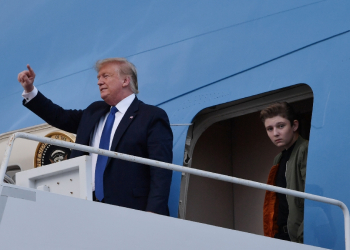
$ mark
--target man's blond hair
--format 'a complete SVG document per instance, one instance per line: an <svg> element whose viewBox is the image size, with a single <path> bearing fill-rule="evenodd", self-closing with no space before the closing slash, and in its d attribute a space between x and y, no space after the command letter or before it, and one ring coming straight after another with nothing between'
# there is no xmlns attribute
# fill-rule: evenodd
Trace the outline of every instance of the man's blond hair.
<svg viewBox="0 0 350 250"><path fill-rule="evenodd" d="M118 64L119 68L118 74L121 75L125 75L130 76L130 87L132 91L135 95L139 93L138 88L137 75L137 71L135 66L125 58L105 58L107 59L98 60L95 64L94 68L95 68L98 73L104 64L113 63Z"/></svg>

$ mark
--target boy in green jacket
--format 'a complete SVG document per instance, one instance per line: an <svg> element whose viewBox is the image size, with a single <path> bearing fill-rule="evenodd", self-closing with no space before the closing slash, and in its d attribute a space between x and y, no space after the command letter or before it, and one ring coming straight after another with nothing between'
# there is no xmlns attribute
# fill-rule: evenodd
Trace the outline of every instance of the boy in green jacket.
<svg viewBox="0 0 350 250"><path fill-rule="evenodd" d="M260 117L266 129L267 134L273 143L283 151L275 157L268 179L267 184L304 192L305 188L306 168L308 145L308 141L304 139L300 136L298 131L299 127L299 121L296 114L291 106L285 102L273 104L261 111ZM264 226L264 235L280 239L303 243L304 202L303 199L292 196L266 191L263 214Z"/></svg>

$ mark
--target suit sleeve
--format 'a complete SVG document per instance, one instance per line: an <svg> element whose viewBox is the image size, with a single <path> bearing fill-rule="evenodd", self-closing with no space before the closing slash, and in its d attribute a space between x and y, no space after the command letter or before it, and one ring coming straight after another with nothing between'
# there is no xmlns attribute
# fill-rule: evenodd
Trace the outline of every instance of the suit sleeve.
<svg viewBox="0 0 350 250"><path fill-rule="evenodd" d="M166 113L161 109L157 109L158 112L154 115L149 127L148 132L147 146L149 158L152 159L164 162L172 163L173 154L172 150L173 144L173 136L169 121ZM150 190L146 210L149 211L161 214L169 214L168 209L168 201L169 195L172 176L172 171L170 170L150 166L150 179L151 177Z"/></svg>
<svg viewBox="0 0 350 250"><path fill-rule="evenodd" d="M81 110L65 110L61 107L55 104L38 91L38 95L31 100L31 101L27 103L23 99L23 105L33 112L49 124L53 126L68 132L74 133L76 134L83 111Z"/></svg>

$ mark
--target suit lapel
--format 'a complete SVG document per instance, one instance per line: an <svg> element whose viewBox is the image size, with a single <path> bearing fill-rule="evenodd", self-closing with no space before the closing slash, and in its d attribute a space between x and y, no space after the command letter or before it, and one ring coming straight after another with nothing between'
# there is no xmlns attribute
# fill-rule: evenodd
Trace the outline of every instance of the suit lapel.
<svg viewBox="0 0 350 250"><path fill-rule="evenodd" d="M110 110L110 106L107 104L103 102L102 107L97 109L97 110L92 112L94 113L89 117L89 121L84 124L86 124L85 133L83 134L87 135L86 141L86 145L90 145L91 141L90 140L92 135L94 131L93 131L95 127L98 123L102 116L104 116Z"/></svg>
<svg viewBox="0 0 350 250"><path fill-rule="evenodd" d="M137 112L139 108L139 104L140 102L136 96L135 97L135 98L127 110L119 124L114 136L111 147L111 151L115 151L116 148L121 138L129 126L135 118L137 114ZM107 165L108 165L111 158L108 158L108 160Z"/></svg>
<svg viewBox="0 0 350 250"><path fill-rule="evenodd" d="M102 104L97 106L94 110L88 109L83 112L88 112L88 114L80 121L82 129L79 128L77 136L76 143L89 146L91 144L91 140L94 128L99 121L101 117L107 113L110 108L110 106L103 102ZM71 158L77 157L82 155L86 153L76 150L72 150L70 157Z"/></svg>

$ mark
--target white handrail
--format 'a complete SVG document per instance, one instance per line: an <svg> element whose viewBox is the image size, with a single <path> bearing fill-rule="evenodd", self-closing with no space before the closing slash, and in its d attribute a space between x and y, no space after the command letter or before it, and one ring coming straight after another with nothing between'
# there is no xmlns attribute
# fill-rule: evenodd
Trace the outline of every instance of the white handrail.
<svg viewBox="0 0 350 250"><path fill-rule="evenodd" d="M4 158L1 165L0 174L0 185L4 184L4 179L13 145L16 138L21 138L64 147L76 150L103 155L110 157L152 166L158 167L175 171L187 173L209 178L242 185L260 189L267 190L293 196L325 203L337 206L342 209L344 216L345 238L345 249L350 250L350 243L349 239L350 235L350 220L349 211L346 205L341 201L316 195L311 194L288 189L257 182L238 178L191 168L144 158L110 151L78 144L67 142L46 137L43 137L21 132L17 132L12 135L9 140L6 149Z"/></svg>

